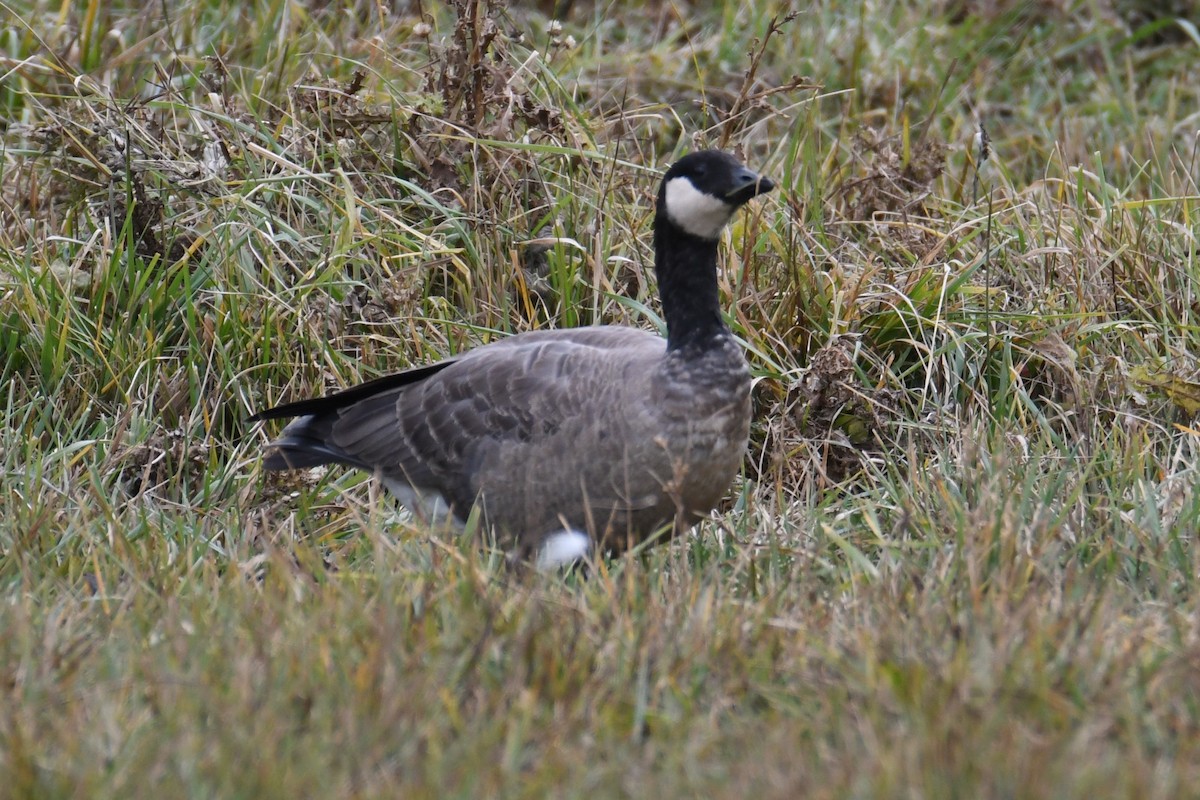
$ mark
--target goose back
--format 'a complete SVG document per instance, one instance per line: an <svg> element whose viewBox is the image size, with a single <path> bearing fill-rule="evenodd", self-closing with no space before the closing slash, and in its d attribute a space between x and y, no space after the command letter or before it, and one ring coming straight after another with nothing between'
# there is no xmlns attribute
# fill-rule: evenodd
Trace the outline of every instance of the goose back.
<svg viewBox="0 0 1200 800"><path fill-rule="evenodd" d="M735 341L697 362L666 354L666 342L655 334L615 325L531 333L472 350L419 380L362 398L354 396L341 408L298 418L282 432L266 465L270 468L302 467L314 458L378 472L390 486L403 486L445 508L459 525L476 503L487 525L530 548L543 536L565 528L585 531L606 548L618 551L671 523L691 525L717 502L738 469L745 447L749 421L749 373ZM325 399L326 408L336 405L338 394Z"/></svg>

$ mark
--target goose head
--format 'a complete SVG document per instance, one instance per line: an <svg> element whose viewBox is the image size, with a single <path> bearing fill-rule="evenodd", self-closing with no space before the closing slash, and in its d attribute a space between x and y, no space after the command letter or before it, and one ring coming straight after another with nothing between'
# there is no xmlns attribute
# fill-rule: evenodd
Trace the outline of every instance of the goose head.
<svg viewBox="0 0 1200 800"><path fill-rule="evenodd" d="M737 209L756 196L771 191L775 183L746 167L730 154L714 150L693 152L676 161L664 176L658 199L659 214L687 234L706 240L716 240Z"/></svg>

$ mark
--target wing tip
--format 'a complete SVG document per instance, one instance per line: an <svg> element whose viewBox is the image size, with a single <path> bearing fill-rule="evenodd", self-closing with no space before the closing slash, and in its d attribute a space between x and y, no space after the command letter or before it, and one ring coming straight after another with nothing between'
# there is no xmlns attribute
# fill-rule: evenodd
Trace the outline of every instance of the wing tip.
<svg viewBox="0 0 1200 800"><path fill-rule="evenodd" d="M290 403L265 409L256 412L247 419L248 422L255 423L275 419L288 418L301 416L302 412L296 407L303 403L307 403L311 401L298 401L300 402Z"/></svg>

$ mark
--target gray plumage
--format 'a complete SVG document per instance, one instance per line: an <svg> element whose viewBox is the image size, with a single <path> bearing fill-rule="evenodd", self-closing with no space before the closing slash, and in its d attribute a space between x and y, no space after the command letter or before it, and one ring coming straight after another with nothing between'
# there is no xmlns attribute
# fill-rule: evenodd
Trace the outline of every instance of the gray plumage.
<svg viewBox="0 0 1200 800"><path fill-rule="evenodd" d="M669 339L628 327L604 326L524 333L475 349L459 357L359 386L329 397L295 403L256 415L256 419L299 415L268 448L264 467L283 470L336 462L376 473L399 498L427 517L447 515L459 525L478 504L484 523L523 557L532 556L552 534L579 530L604 549L620 551L668 526L671 533L684 530L709 512L727 491L744 457L750 422L750 375L740 348L721 320L716 291L716 238L738 206L774 186L722 152L704 151L680 159L663 180L655 226L656 262Z"/></svg>

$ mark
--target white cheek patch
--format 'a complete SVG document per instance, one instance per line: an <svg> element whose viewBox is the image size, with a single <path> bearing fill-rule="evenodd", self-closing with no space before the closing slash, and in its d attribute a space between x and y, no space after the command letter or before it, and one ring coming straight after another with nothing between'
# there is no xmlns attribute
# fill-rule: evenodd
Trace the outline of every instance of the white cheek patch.
<svg viewBox="0 0 1200 800"><path fill-rule="evenodd" d="M666 212L671 221L688 233L701 238L712 240L719 238L721 230L730 220L734 211L733 207L722 200L697 189L687 177L676 177L667 182L665 196Z"/></svg>

